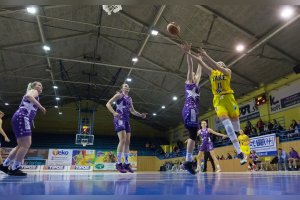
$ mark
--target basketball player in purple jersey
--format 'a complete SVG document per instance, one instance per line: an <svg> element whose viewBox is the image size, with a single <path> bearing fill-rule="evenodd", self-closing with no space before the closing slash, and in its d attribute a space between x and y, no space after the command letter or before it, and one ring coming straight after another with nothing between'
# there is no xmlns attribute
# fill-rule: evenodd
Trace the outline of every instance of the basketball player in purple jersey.
<svg viewBox="0 0 300 200"><path fill-rule="evenodd" d="M17 111L13 114L12 121L13 131L16 137L17 141L17 146L11 151L6 159L0 167L0 170L10 175L15 176L25 176L28 175L20 170L22 161L31 145L31 128L33 125L33 121L39 108L45 115L46 110L39 102L39 96L42 92L43 88L41 82L34 82L28 84L27 91L23 97L20 105ZM8 169L10 165L11 169Z"/></svg>
<svg viewBox="0 0 300 200"><path fill-rule="evenodd" d="M199 129L198 134L201 138L202 142L200 146L199 151L197 158L197 171L199 170L200 172L200 168L202 153L206 151L207 152L209 151L217 167L217 171L215 172L221 172L221 170L218 159L217 159L213 150L213 144L210 138L210 134L212 134L223 137L223 139L228 137L229 136L216 132L208 127L207 129L207 125L206 121L202 121L200 131Z"/></svg>
<svg viewBox="0 0 300 200"><path fill-rule="evenodd" d="M124 173L129 172L134 173L130 166L130 164L128 160L129 154L130 139L131 135L131 130L129 122L130 113L141 118L145 119L147 114L145 113L140 113L135 110L133 106L133 103L131 98L128 94L130 90L128 84L123 84L120 92L118 92L107 102L106 106L111 113L113 114L114 118L113 122L114 122L115 131L118 133L119 143L117 149L117 159L116 168L119 172ZM116 102L116 112L111 105L114 102ZM124 159L125 163L123 165L121 161L122 155L124 152Z"/></svg>
<svg viewBox="0 0 300 200"><path fill-rule="evenodd" d="M198 124L199 104L199 100L200 92L198 87L201 77L201 72L202 68L199 64L196 74L193 71L193 66L192 57L187 53L187 60L188 66L187 79L185 83L185 101L184 106L182 110L182 115L185 127L189 133L189 138L187 142L186 160L183 164L184 168L192 174L196 173L192 165L193 156L193 152L195 145L195 141L197 137ZM180 45L184 52L190 52L191 44Z"/></svg>

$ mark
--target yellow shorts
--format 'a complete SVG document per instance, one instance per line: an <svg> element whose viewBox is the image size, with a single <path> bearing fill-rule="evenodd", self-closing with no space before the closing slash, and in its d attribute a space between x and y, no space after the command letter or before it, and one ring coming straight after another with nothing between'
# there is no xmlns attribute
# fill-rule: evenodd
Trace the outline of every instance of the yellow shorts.
<svg viewBox="0 0 300 200"><path fill-rule="evenodd" d="M223 117L238 118L240 114L238 105L235 99L233 94L226 94L222 95L214 95L213 101L213 105L216 111L218 117Z"/></svg>
<svg viewBox="0 0 300 200"><path fill-rule="evenodd" d="M251 152L250 151L250 146L245 146L241 145L240 148L241 146L241 151L248 156L248 154L249 156Z"/></svg>

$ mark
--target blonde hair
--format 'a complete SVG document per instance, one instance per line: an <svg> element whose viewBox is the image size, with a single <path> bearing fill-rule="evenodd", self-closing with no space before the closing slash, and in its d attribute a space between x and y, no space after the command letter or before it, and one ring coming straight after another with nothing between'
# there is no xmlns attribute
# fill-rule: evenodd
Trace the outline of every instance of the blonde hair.
<svg viewBox="0 0 300 200"><path fill-rule="evenodd" d="M220 61L216 63L221 67L226 68L228 68L225 64L224 62Z"/></svg>
<svg viewBox="0 0 300 200"><path fill-rule="evenodd" d="M0 116L1 114L4 115L4 111L3 113L0 109Z"/></svg>
<svg viewBox="0 0 300 200"><path fill-rule="evenodd" d="M35 86L39 83L41 82L33 81L35 82L30 82L27 87L27 91L26 92L30 91L30 90L34 89Z"/></svg>

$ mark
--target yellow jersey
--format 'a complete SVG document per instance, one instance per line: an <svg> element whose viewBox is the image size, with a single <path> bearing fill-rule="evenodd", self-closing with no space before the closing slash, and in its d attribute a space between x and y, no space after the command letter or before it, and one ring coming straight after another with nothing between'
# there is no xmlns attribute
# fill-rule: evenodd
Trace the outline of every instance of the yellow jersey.
<svg viewBox="0 0 300 200"><path fill-rule="evenodd" d="M238 138L239 141L241 146L249 146L249 137L248 136L244 134L245 135L239 135Z"/></svg>
<svg viewBox="0 0 300 200"><path fill-rule="evenodd" d="M209 76L212 87L212 91L213 95L219 95L230 94L234 93L230 86L231 77L227 75L226 75L221 72L217 70L212 70L210 77Z"/></svg>

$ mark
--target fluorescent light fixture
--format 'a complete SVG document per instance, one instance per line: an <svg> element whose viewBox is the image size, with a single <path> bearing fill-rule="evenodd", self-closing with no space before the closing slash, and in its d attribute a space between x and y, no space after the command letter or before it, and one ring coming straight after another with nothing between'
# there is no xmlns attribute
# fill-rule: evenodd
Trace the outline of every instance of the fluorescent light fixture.
<svg viewBox="0 0 300 200"><path fill-rule="evenodd" d="M239 52L240 52L244 51L245 47L243 44L239 44L236 46L236 50Z"/></svg>
<svg viewBox="0 0 300 200"><path fill-rule="evenodd" d="M158 31L156 30L152 30L151 33L153 36L157 36L158 35Z"/></svg>
<svg viewBox="0 0 300 200"><path fill-rule="evenodd" d="M51 49L48 45L44 45L43 48L45 52L46 50L46 52L51 50Z"/></svg>
<svg viewBox="0 0 300 200"><path fill-rule="evenodd" d="M133 62L137 62L138 60L138 58L137 57L133 57L132 60Z"/></svg>
<svg viewBox="0 0 300 200"><path fill-rule="evenodd" d="M32 14L36 14L37 12L37 7L35 6L28 6L26 9L28 13Z"/></svg>

